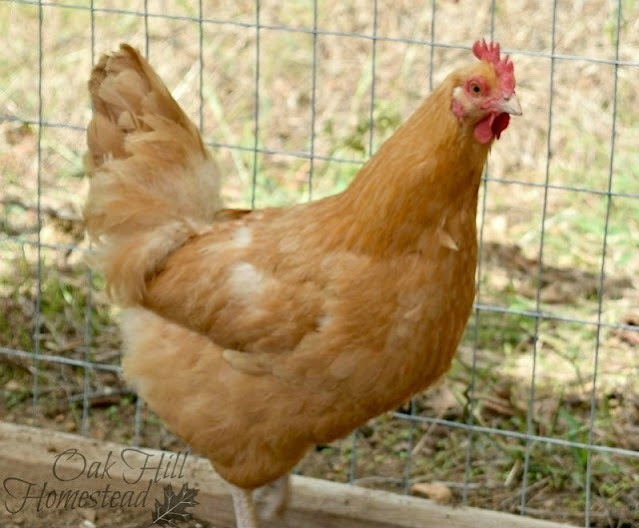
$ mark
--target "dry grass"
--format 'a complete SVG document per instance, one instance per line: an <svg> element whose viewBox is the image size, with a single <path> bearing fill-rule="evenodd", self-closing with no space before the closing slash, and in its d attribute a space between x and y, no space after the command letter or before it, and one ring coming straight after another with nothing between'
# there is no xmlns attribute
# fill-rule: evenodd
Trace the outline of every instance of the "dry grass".
<svg viewBox="0 0 639 528"><path fill-rule="evenodd" d="M484 247L479 302L508 310L541 312L596 323L606 215L609 210L601 320L612 325L630 321L639 304L635 278L639 273L639 157L636 146L639 142L639 6L631 0L622 0L614 150L611 155L615 71L616 3L599 0L557 3L555 53L579 58L555 60L551 110L549 114L551 59L539 55L551 51L552 2L517 1L496 3L495 36L513 53L524 116L514 121L493 150L482 218ZM370 126L372 40L359 36L373 31L372 2L318 2L317 25L325 34L317 35L316 91L313 95L313 12L311 2L262 0L260 37L259 126L256 207L308 200L313 99L315 104L312 194L315 198L343 188L366 158L429 91L430 73L435 84L470 54L462 49L435 47L432 65L427 41L464 46L490 33L490 1L436 3L435 35L431 35L431 5L410 0L378 0L374 119ZM33 351L37 279L37 248L19 241L37 241L37 183L39 174L43 213L41 263L41 351L79 359L85 358L87 326L85 312L91 303L91 360L117 364L118 338L97 278L88 279L76 246L87 247L77 216L86 185L82 176L83 130L90 114L85 83L91 64L91 11L60 5L43 7L42 119L80 128L43 127L38 137L38 6L6 1L0 4L0 30L4 52L0 58L0 116L15 118L0 125L1 194L0 293L6 300L0 314L0 346ZM537 351L533 433L582 442L588 440L595 350L599 356L593 441L638 450L637 331L591 325L550 319L540 321L535 348L535 319L523 314L482 312L471 323L457 363L442 389L416 400L415 413L465 422L472 411L474 423L526 433L533 351ZM231 204L249 206L252 196L255 95L255 3L242 0L204 1L204 17L217 21L202 24L203 54L202 128L227 175L223 191ZM464 478L467 435L441 426L418 425L413 430L401 419L384 416L359 433L356 478L399 490L405 483L407 453L419 443L410 465L410 480L438 479L448 482L459 499ZM200 117L199 32L197 1L148 1L149 12L188 18L148 17L149 57L195 122ZM533 444L528 485L530 513L583 523L586 458L584 450ZM478 434L473 437L468 502L487 507L518 512L525 442ZM593 455L593 526L639 526L638 458ZM83 369L42 363L39 373L42 390L40 422L52 428L78 430L82 414ZM145 49L145 20L140 15L100 11L105 7L143 13L143 1L95 2L95 53L106 52L124 40ZM90 402L89 434L127 442L132 435L133 398L117 394ZM6 384L2 418L25 422L30 416L32 363L0 356L0 377ZM312 453L301 466L305 473L337 479L349 478L351 439ZM145 415L144 442L169 448L177 445L151 415ZM122 389L115 374L89 372L89 386L95 394ZM475 403L469 408L465 396L475 360ZM538 305L538 265L543 222L543 272ZM606 196L612 167L611 191L632 196ZM38 172L38 138L42 156Z"/></svg>

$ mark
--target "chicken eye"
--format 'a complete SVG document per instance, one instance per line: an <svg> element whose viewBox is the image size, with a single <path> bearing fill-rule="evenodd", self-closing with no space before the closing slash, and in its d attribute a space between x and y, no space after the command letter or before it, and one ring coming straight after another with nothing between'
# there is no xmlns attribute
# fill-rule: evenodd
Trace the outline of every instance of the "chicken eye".
<svg viewBox="0 0 639 528"><path fill-rule="evenodd" d="M479 95L481 92L481 87L476 83L471 83L470 88L471 90L475 95Z"/></svg>

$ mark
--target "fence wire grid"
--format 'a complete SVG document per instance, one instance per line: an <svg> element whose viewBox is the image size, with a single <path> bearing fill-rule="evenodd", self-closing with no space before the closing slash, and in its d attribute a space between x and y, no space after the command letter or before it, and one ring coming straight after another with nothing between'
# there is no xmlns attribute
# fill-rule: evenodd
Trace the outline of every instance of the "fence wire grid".
<svg viewBox="0 0 639 528"><path fill-rule="evenodd" d="M321 1L170 0L46 2L3 0L0 4L0 25L5 56L0 62L1 177L0 266L0 376L4 385L3 420L155 447L171 448L175 441L119 381L119 343L113 316L96 277L81 262L87 248L79 213L86 185L82 170L85 126L91 116L85 82L98 56L125 41L140 47L200 129L224 171L224 193L230 205L258 207L298 202L340 191L381 143L448 72L469 59L471 42L482 37L498 40L514 61L524 116L513 121L491 153L480 196L480 257L475 308L451 373L440 386L333 446L323 446L301 463L301 473L412 493L419 482L438 479L452 490L457 502L592 526L639 526L639 389L638 383L639 303L635 277L639 271L639 115L639 8L631 1L534 2L530 0L465 2L352 0L339 4Z"/></svg>

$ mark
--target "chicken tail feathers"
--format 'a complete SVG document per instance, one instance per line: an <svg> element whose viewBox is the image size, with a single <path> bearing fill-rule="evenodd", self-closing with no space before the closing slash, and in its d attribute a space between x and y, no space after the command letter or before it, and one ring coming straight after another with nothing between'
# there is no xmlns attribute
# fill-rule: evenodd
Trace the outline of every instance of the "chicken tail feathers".
<svg viewBox="0 0 639 528"><path fill-rule="evenodd" d="M88 152L84 160L90 178L90 188L84 214L88 233L94 244L90 262L105 274L108 291L117 302L124 305L139 304L144 294L146 280L158 270L167 256L190 237L202 231L221 207L219 192L219 171L206 149L197 128L184 113L161 80L138 51L123 43L118 52L102 57L93 70L89 83L89 89L93 105L93 116L87 131Z"/></svg>

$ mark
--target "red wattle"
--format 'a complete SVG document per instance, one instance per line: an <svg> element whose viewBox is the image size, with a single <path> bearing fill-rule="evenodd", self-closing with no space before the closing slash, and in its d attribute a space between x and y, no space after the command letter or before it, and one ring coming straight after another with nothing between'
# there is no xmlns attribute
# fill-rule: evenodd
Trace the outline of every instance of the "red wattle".
<svg viewBox="0 0 639 528"><path fill-rule="evenodd" d="M493 132L497 139L499 139L501 134L508 126L510 119L509 114L505 113L501 113L497 115L492 125Z"/></svg>
<svg viewBox="0 0 639 528"><path fill-rule="evenodd" d="M474 136L477 141L483 144L487 143L495 138L499 139L501 134L508 126L510 118L509 114L505 113L501 113L497 115L493 114L489 115L476 124L474 130Z"/></svg>
<svg viewBox="0 0 639 528"><path fill-rule="evenodd" d="M476 140L480 143L484 144L490 142L494 137L494 133L492 129L493 119L494 121L494 115L490 114L475 125L474 132L474 136Z"/></svg>

